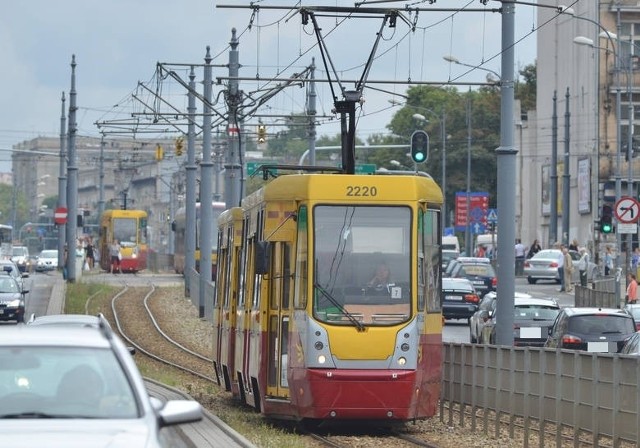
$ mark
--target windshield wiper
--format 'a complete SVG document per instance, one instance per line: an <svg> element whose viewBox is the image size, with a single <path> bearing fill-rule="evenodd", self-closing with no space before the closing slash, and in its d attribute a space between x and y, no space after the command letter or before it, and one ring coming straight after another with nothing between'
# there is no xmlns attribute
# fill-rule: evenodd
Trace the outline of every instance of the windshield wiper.
<svg viewBox="0 0 640 448"><path fill-rule="evenodd" d="M358 331L364 331L364 325L359 321L351 314L347 311L344 308L332 295L316 282L313 286L318 289L323 296L325 297L345 316L358 328Z"/></svg>
<svg viewBox="0 0 640 448"><path fill-rule="evenodd" d="M27 419L46 418L44 419L51 418L69 418L66 416L60 416L41 412L31 411L30 412L26 412L10 414L0 415L0 419Z"/></svg>

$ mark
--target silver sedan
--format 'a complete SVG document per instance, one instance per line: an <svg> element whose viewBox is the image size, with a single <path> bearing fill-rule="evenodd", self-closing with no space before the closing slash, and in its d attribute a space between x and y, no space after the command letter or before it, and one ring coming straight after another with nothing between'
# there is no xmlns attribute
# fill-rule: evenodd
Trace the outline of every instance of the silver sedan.
<svg viewBox="0 0 640 448"><path fill-rule="evenodd" d="M524 274L527 278L529 284L534 284L539 280L543 280L554 281L560 285L561 281L558 270L562 261L563 253L558 249L546 249L538 252L532 258L525 260ZM600 277L600 272L598 266L590 260L587 271L587 278L589 282ZM581 254L575 251L569 251L574 265L574 271L572 277L572 282L579 283L579 272L577 268L577 264Z"/></svg>

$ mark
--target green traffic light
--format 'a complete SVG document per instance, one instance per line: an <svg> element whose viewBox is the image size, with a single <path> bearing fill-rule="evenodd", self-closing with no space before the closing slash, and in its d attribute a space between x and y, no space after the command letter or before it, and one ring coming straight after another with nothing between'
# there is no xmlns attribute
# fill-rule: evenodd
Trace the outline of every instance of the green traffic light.
<svg viewBox="0 0 640 448"><path fill-rule="evenodd" d="M601 228L602 233L611 233L612 231L612 225L610 224L603 224L602 223Z"/></svg>
<svg viewBox="0 0 640 448"><path fill-rule="evenodd" d="M420 152L414 154L414 158L416 162L420 162L424 161L425 157L424 158L424 153Z"/></svg>

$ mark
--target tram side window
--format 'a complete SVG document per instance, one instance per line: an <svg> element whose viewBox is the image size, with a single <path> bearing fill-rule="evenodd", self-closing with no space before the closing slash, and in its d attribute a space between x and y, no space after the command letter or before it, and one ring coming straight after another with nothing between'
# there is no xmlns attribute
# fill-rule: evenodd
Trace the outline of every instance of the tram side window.
<svg viewBox="0 0 640 448"><path fill-rule="evenodd" d="M422 216L420 233L422 241L420 245L420 250L419 259L421 262L419 278L423 278L423 284L420 285L421 293L426 297L427 312L441 312L440 296L441 282L441 269L439 240L440 230L440 215L438 211L434 210L427 210Z"/></svg>
<svg viewBox="0 0 640 448"><path fill-rule="evenodd" d="M294 307L298 309L305 308L307 303L308 271L308 241L307 212L307 206L301 206L298 212L297 227L296 259L295 278L295 284Z"/></svg>

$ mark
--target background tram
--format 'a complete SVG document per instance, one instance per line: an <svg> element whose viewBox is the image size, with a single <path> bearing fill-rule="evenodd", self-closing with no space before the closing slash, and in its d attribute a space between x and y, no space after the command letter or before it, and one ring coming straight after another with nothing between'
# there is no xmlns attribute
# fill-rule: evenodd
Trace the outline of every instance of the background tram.
<svg viewBox="0 0 640 448"><path fill-rule="evenodd" d="M431 417L436 414L442 373L441 262L440 212L443 198L440 189L429 176L407 175L292 174L280 176L242 201L242 207L229 210L219 220L219 256L221 269L214 299L214 367L217 381L241 401L270 417L298 420L351 419L402 421ZM392 276L385 284L368 284L380 262L386 264Z"/></svg>
<svg viewBox="0 0 640 448"><path fill-rule="evenodd" d="M186 224L186 207L181 207L176 212L172 226L174 233L174 269L177 274L184 274L185 264ZM225 202L214 202L212 204L212 228L212 252L211 257L212 271L212 281L215 281L217 272L217 246L216 246L218 235L217 221L219 216L225 209ZM196 220L195 224L196 228L195 233L196 237L195 262L195 268L200 273L200 236L201 220L200 203L196 202Z"/></svg>
<svg viewBox="0 0 640 448"><path fill-rule="evenodd" d="M109 271L111 262L109 248L114 240L118 240L121 247L121 272L137 272L147 268L148 249L147 220L147 212L142 210L126 210L112 209L104 211L100 219L99 240L100 267L104 270Z"/></svg>

